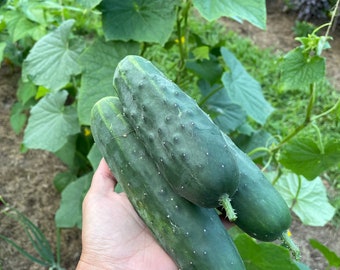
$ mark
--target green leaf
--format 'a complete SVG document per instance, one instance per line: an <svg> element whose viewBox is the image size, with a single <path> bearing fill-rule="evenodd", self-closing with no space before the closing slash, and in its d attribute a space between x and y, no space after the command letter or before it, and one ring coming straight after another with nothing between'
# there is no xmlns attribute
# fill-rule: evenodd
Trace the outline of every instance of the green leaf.
<svg viewBox="0 0 340 270"><path fill-rule="evenodd" d="M313 181L309 181L302 176L290 173L282 175L278 182L275 184L275 188L278 190L294 213L299 217L303 224L313 226L323 226L332 219L335 213L335 209L328 201L326 189L322 182L321 178L317 177Z"/></svg>
<svg viewBox="0 0 340 270"><path fill-rule="evenodd" d="M15 103L12 107L11 109L10 122L12 128L16 134L19 134L22 130L26 122L27 118L26 114L22 113L25 108L21 103Z"/></svg>
<svg viewBox="0 0 340 270"><path fill-rule="evenodd" d="M235 0L193 0L193 4L197 9L203 17L210 21L215 20L223 16L229 17L234 19L238 21L246 20L252 24L262 29L266 28L266 0L241 0L243 1Z"/></svg>
<svg viewBox="0 0 340 270"><path fill-rule="evenodd" d="M309 85L317 82L321 80L325 77L325 59L319 56L315 55L311 56L308 54L304 53L302 48L296 48L285 55L282 62L280 67L282 76L281 78L283 83L283 89L297 89L304 90L309 89Z"/></svg>
<svg viewBox="0 0 340 270"><path fill-rule="evenodd" d="M38 100L39 99L47 95L47 94L51 92L50 90L43 86L39 86L36 93L35 98L36 99ZM28 82L30 82L29 80Z"/></svg>
<svg viewBox="0 0 340 270"><path fill-rule="evenodd" d="M61 172L56 175L53 180L53 183L58 192L62 192L69 184L77 180L77 176L70 172Z"/></svg>
<svg viewBox="0 0 340 270"><path fill-rule="evenodd" d="M88 125L90 124L90 113L91 109L96 102L103 97L115 95L112 81L114 71L119 61L129 54L139 54L139 47L138 43L132 42L124 43L126 42L105 42L97 39L91 46L84 51L80 58L80 63L83 67L83 71L81 81L81 87L79 91L78 102L78 110L79 120L81 124Z"/></svg>
<svg viewBox="0 0 340 270"><path fill-rule="evenodd" d="M205 81L199 81L199 87L201 91L204 98L209 97L204 105L205 109L210 116L213 120L224 132L229 133L235 130L240 126L246 121L246 114L242 107L235 103L231 101L229 97L225 88L220 85L215 85L211 87L210 84Z"/></svg>
<svg viewBox="0 0 340 270"><path fill-rule="evenodd" d="M127 41L132 40L140 42L153 42L163 44L169 39L173 29L176 17L176 7L178 1L170 0L165 0L161 1L157 0L151 0L147 1L141 0L127 0L123 1L119 0L103 0L99 7L102 12L103 28L106 39L111 40L118 40Z"/></svg>
<svg viewBox="0 0 340 270"><path fill-rule="evenodd" d="M67 91L60 91L60 92L48 94L42 99L31 110L31 115L29 119L28 124L25 130L23 142L26 147L30 148L47 150L53 152L55 152L66 144L68 136L78 133L80 130L76 110L74 106L64 106L64 104L68 95Z"/></svg>
<svg viewBox="0 0 340 270"><path fill-rule="evenodd" d="M12 10L5 13L5 20L11 39L12 42L15 42L26 37L31 37L35 40L39 40L46 32L45 28L41 25L28 19L23 13L18 10Z"/></svg>
<svg viewBox="0 0 340 270"><path fill-rule="evenodd" d="M192 54L193 54L195 59L200 60L209 60L210 56L209 58L209 50L210 50L209 46L199 46L192 50Z"/></svg>
<svg viewBox="0 0 340 270"><path fill-rule="evenodd" d="M326 246L322 244L318 241L315 239L310 239L310 242L311 246L321 252L328 262L329 266L332 267L340 267L340 258L336 253L331 250Z"/></svg>
<svg viewBox="0 0 340 270"><path fill-rule="evenodd" d="M102 158L102 155L99 150L95 143L94 143L91 148L90 152L88 153L87 157L90 162L93 169L96 169L98 166Z"/></svg>
<svg viewBox="0 0 340 270"><path fill-rule="evenodd" d="M55 152L54 153L59 159L71 169L75 170L76 172L75 163L76 145L77 135L71 135L64 138L67 140L65 144L59 149Z"/></svg>
<svg viewBox="0 0 340 270"><path fill-rule="evenodd" d="M30 246L30 253L24 248L11 239L4 236L0 234L0 238L9 244L13 247L22 255L33 262L37 263L45 267L56 265L53 252L51 246L49 242L42 231L40 230L38 226L34 224L31 220L22 213L15 208L12 207L2 200L0 201L5 204L6 208L2 211L0 213L8 217L21 226L25 233L26 237L26 241ZM24 237L22 233L20 233L21 239ZM36 252L32 252L33 249Z"/></svg>
<svg viewBox="0 0 340 270"><path fill-rule="evenodd" d="M25 104L36 95L37 89L35 85L31 82L30 81L26 82L24 82L21 80L19 80L19 83L17 93L17 97L19 101L23 104Z"/></svg>
<svg viewBox="0 0 340 270"><path fill-rule="evenodd" d="M78 61L79 56L85 44L76 39L70 39L71 29L75 21L73 20L67 20L60 25L56 30L40 39L33 47L25 60L23 64L23 77L26 82L29 79L37 85L41 85L53 91L59 90L69 82L71 76L79 74L81 71Z"/></svg>
<svg viewBox="0 0 340 270"><path fill-rule="evenodd" d="M76 0L76 2L80 4L83 7L89 9L91 9L98 5L101 1L102 0Z"/></svg>
<svg viewBox="0 0 340 270"><path fill-rule="evenodd" d="M69 184L63 191L61 197L61 201L60 206L56 213L55 218L56 226L59 228L70 228L75 227L82 228L82 203L85 196L90 186L93 174L93 171L79 178L75 181Z"/></svg>
<svg viewBox="0 0 340 270"><path fill-rule="evenodd" d="M207 81L211 84L213 84L220 80L221 77L223 72L223 69L219 62L219 61L216 56L210 54L208 60L206 59L201 60L191 59L186 62L186 68L193 72L194 74L198 75L198 77Z"/></svg>
<svg viewBox="0 0 340 270"><path fill-rule="evenodd" d="M48 4L46 7L44 1L38 0L30 0L28 1L21 1L20 4L21 9L26 18L32 21L42 25L46 24L44 8L48 8Z"/></svg>
<svg viewBox="0 0 340 270"><path fill-rule="evenodd" d="M235 238L234 242L243 260L247 270L299 270L298 266L294 262L291 258L289 250L281 246L275 245L274 243L264 242L259 243L249 236L243 233Z"/></svg>
<svg viewBox="0 0 340 270"><path fill-rule="evenodd" d="M272 106L266 101L262 93L261 85L247 72L239 61L235 57L230 51L223 47L222 46L221 51L224 60L230 69L230 72L225 72L222 77L222 81L224 86L227 90L229 96L232 101L239 104L253 120L262 125L266 122L266 120L273 110Z"/></svg>
<svg viewBox="0 0 340 270"><path fill-rule="evenodd" d="M334 166L340 162L340 141L335 139L327 141L321 150L320 147L312 138L305 137L301 137L288 142L287 144L283 149L280 156L280 163L297 174L301 174L308 179L313 179L318 176L323 172L328 169Z"/></svg>

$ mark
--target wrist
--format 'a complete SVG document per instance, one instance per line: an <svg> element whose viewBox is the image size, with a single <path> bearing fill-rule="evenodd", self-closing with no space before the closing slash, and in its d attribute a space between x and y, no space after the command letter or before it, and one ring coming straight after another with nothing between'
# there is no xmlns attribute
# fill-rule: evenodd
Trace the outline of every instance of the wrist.
<svg viewBox="0 0 340 270"><path fill-rule="evenodd" d="M99 262L96 258L92 258L81 255L80 259L77 265L76 270L116 270L116 268L113 264L109 263L104 262L106 261L101 261Z"/></svg>
<svg viewBox="0 0 340 270"><path fill-rule="evenodd" d="M80 260L77 265L76 270L98 270L103 268L101 268L96 266Z"/></svg>

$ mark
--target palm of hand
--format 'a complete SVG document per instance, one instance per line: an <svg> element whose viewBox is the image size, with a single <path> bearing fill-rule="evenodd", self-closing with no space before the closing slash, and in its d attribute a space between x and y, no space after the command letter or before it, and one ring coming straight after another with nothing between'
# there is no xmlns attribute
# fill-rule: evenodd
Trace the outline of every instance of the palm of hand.
<svg viewBox="0 0 340 270"><path fill-rule="evenodd" d="M111 174L106 164L102 162L93 179L91 187L85 198L83 205L83 247L81 259L82 262L89 265L95 265L101 269L132 269L136 270L141 269L156 270L160 269L167 270L173 270L178 269L172 260L159 245L155 240L148 229L139 217L128 200L125 193L116 194L113 190L115 183Z"/></svg>

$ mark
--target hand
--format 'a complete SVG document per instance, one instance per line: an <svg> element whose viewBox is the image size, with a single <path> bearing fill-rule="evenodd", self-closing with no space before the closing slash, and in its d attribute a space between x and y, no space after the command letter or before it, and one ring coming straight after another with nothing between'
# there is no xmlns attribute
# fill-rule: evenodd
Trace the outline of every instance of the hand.
<svg viewBox="0 0 340 270"><path fill-rule="evenodd" d="M144 223L139 217L130 203L125 193L115 193L114 188L117 183L110 171L109 167L103 159L100 163L97 170L94 175L91 186L83 202L82 248L82 252L80 260L77 267L77 270L113 269L132 270L177 270L176 265L163 249L157 243Z"/></svg>

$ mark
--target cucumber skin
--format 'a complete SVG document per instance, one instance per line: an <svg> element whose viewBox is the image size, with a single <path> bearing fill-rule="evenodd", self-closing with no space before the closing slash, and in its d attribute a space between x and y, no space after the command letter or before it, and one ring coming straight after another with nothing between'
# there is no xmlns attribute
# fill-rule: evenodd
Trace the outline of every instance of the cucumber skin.
<svg viewBox="0 0 340 270"><path fill-rule="evenodd" d="M273 241L277 239L290 227L292 219L290 211L287 204L279 193L268 180L254 162L241 150L233 143L229 137L225 135L225 140L230 142L228 144L236 159L240 173L240 181L238 189L231 198L231 204L237 215L237 219L233 222L245 232L254 238L263 241Z"/></svg>
<svg viewBox="0 0 340 270"><path fill-rule="evenodd" d="M118 99L114 97L107 97L96 103L92 110L92 119L91 128L97 146L104 157L113 173L125 191L131 203L164 249L174 260L180 269L185 270L215 270L228 269L232 270L245 269L243 262L235 246L214 209L203 208L193 204L176 194L161 175L151 158L147 155L145 149L130 126L126 122L125 118L121 113L121 105Z"/></svg>
<svg viewBox="0 0 340 270"><path fill-rule="evenodd" d="M238 187L238 169L234 158L225 142L222 133L205 112L201 110L195 101L187 95L175 84L168 79L150 62L142 57L130 55L126 57L118 64L114 76L114 86L123 105L123 111L131 125L144 143L150 155L156 160L159 170L163 172L165 177L176 192L188 200L202 207L219 207L223 195L233 195Z"/></svg>

